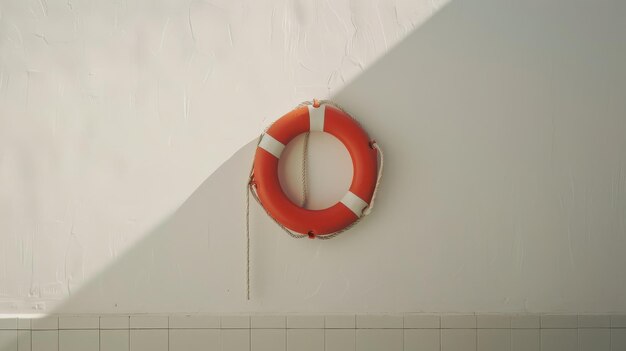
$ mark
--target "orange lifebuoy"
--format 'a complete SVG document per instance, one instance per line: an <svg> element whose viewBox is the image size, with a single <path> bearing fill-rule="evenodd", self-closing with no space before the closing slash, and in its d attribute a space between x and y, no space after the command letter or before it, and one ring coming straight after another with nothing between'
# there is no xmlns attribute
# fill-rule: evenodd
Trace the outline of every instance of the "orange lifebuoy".
<svg viewBox="0 0 626 351"><path fill-rule="evenodd" d="M375 191L377 180L377 151L367 134L353 118L341 110L329 104L320 104L316 101L313 105L301 106L281 117L262 135L255 154L251 179L261 203L271 217L285 227L293 231L313 238L318 235L323 236L340 231L355 222L369 204ZM341 200L331 207L320 210L312 210L301 207L291 202L282 190L278 175L278 161L285 146L298 135L311 131L320 131L329 133L341 141L351 156L353 167L353 178L349 190Z"/></svg>

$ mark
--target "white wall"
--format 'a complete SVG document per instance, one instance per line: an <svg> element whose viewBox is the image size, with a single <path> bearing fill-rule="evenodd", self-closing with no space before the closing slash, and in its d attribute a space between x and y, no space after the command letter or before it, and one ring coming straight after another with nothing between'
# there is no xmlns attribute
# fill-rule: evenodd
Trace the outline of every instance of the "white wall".
<svg viewBox="0 0 626 351"><path fill-rule="evenodd" d="M174 312L405 311L472 312L476 311L597 312L626 311L626 278L619 268L625 266L626 230L626 102L621 98L626 87L626 44L624 40L626 7L617 1L536 3L481 0L473 2L454 1L420 25L439 6L428 3L300 3L208 4L111 4L12 2L1 6L0 183L0 254L0 311L10 313L39 310L65 312ZM253 206L253 301L245 302L244 183L253 153L254 141L223 162L272 120L300 101L314 96L331 96L358 118L387 151L386 173L375 213L352 231L332 241L292 240L281 232ZM334 146L313 155L312 167L317 169ZM326 183L313 173L313 189ZM332 164L342 164L342 156L331 157Z"/></svg>
<svg viewBox="0 0 626 351"><path fill-rule="evenodd" d="M440 2L379 3L375 2L235 1L104 1L18 1L0 2L0 242L0 311L49 310L93 277L173 212L212 172L274 119L306 98L325 97L345 84L440 6Z"/></svg>

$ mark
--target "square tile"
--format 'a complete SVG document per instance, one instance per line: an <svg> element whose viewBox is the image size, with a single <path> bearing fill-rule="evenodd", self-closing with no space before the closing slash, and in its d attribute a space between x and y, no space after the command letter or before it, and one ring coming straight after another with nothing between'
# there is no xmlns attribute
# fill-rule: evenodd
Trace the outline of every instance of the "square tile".
<svg viewBox="0 0 626 351"><path fill-rule="evenodd" d="M352 329L356 328L356 315L326 315L325 318L325 328L330 329L338 328L343 329L348 329L352 328Z"/></svg>
<svg viewBox="0 0 626 351"><path fill-rule="evenodd" d="M365 329L369 328L374 329L402 329L404 325L404 320L403 316L397 315L356 315L356 327L360 329Z"/></svg>
<svg viewBox="0 0 626 351"><path fill-rule="evenodd" d="M59 329L99 329L100 325L99 317L85 317L74 316L70 317L59 317Z"/></svg>
<svg viewBox="0 0 626 351"><path fill-rule="evenodd" d="M626 329L611 329L611 351L622 351L626 350Z"/></svg>
<svg viewBox="0 0 626 351"><path fill-rule="evenodd" d="M57 330L58 328L58 317L42 317L44 318L39 318L31 319L31 328L34 330Z"/></svg>
<svg viewBox="0 0 626 351"><path fill-rule="evenodd" d="M219 350L221 342L220 337L220 331L216 329L169 329L169 351L196 351L215 350Z"/></svg>
<svg viewBox="0 0 626 351"><path fill-rule="evenodd" d="M476 315L442 315L441 318L441 328L448 329L463 329L476 328Z"/></svg>
<svg viewBox="0 0 626 351"><path fill-rule="evenodd" d="M404 329L404 351L440 351L440 329Z"/></svg>
<svg viewBox="0 0 626 351"><path fill-rule="evenodd" d="M168 351L168 330L164 329L135 329L130 331L130 351Z"/></svg>
<svg viewBox="0 0 626 351"><path fill-rule="evenodd" d="M578 341L579 351L610 351L611 345L611 340L610 329L607 328L603 329L579 329L578 334Z"/></svg>
<svg viewBox="0 0 626 351"><path fill-rule="evenodd" d="M578 315L578 328L610 328L610 315Z"/></svg>
<svg viewBox="0 0 626 351"><path fill-rule="evenodd" d="M356 351L356 329L325 329L325 351Z"/></svg>
<svg viewBox="0 0 626 351"><path fill-rule="evenodd" d="M31 335L32 339L31 341L32 351L58 351L58 330L34 330Z"/></svg>
<svg viewBox="0 0 626 351"><path fill-rule="evenodd" d="M577 329L541 329L541 351L566 351L577 350L578 346L578 338Z"/></svg>
<svg viewBox="0 0 626 351"><path fill-rule="evenodd" d="M477 334L478 338L478 342L477 347L478 351L510 351L511 347L511 336L510 329L478 329Z"/></svg>
<svg viewBox="0 0 626 351"><path fill-rule="evenodd" d="M540 340L540 329L511 329L511 351L541 351Z"/></svg>
<svg viewBox="0 0 626 351"><path fill-rule="evenodd" d="M100 329L130 329L130 316L100 316Z"/></svg>
<svg viewBox="0 0 626 351"><path fill-rule="evenodd" d="M286 351L286 329L252 329L251 332L251 351Z"/></svg>
<svg viewBox="0 0 626 351"><path fill-rule="evenodd" d="M169 323L168 316L143 316L137 315L139 316L130 316L130 329L166 329L169 327Z"/></svg>
<svg viewBox="0 0 626 351"><path fill-rule="evenodd" d="M177 316L170 316L169 321L169 328L174 329L194 329L198 328L205 329L220 329L220 318L217 316L184 315L179 315Z"/></svg>
<svg viewBox="0 0 626 351"><path fill-rule="evenodd" d="M356 329L356 351L378 351L382 350L389 351L403 351L403 330L399 329Z"/></svg>
<svg viewBox="0 0 626 351"><path fill-rule="evenodd" d="M130 330L100 330L100 351L129 351L130 345Z"/></svg>
<svg viewBox="0 0 626 351"><path fill-rule="evenodd" d="M440 328L440 316L438 315L416 314L404 315L404 328L426 329L435 328Z"/></svg>
<svg viewBox="0 0 626 351"><path fill-rule="evenodd" d="M322 329L325 327L324 322L324 316L318 315L293 315L291 316L287 316L287 328L294 329Z"/></svg>
<svg viewBox="0 0 626 351"><path fill-rule="evenodd" d="M31 331L29 330L18 330L17 341L18 351L31 351L32 347L31 346Z"/></svg>
<svg viewBox="0 0 626 351"><path fill-rule="evenodd" d="M266 315L264 316L251 316L251 328L270 329L277 328L282 329L286 328L286 316L278 316Z"/></svg>
<svg viewBox="0 0 626 351"><path fill-rule="evenodd" d="M324 351L324 329L287 329L287 350L292 351Z"/></svg>
<svg viewBox="0 0 626 351"><path fill-rule="evenodd" d="M540 318L538 315L515 315L511 317L511 328L518 329L538 329L541 327Z"/></svg>
<svg viewBox="0 0 626 351"><path fill-rule="evenodd" d="M511 326L511 317L507 315L477 315L477 327L483 329L499 329L504 328L509 329Z"/></svg>
<svg viewBox="0 0 626 351"><path fill-rule="evenodd" d="M578 315L541 315L541 329L573 329L578 327Z"/></svg>
<svg viewBox="0 0 626 351"><path fill-rule="evenodd" d="M99 351L99 330L59 330L59 351Z"/></svg>
<svg viewBox="0 0 626 351"><path fill-rule="evenodd" d="M221 337L222 351L250 351L250 329L226 329L221 331Z"/></svg>
<svg viewBox="0 0 626 351"><path fill-rule="evenodd" d="M0 317L0 330L13 330L17 329L17 318L4 318Z"/></svg>
<svg viewBox="0 0 626 351"><path fill-rule="evenodd" d="M243 316L234 315L230 316L222 316L221 319L221 325L220 323L222 329L245 329L250 328L250 316Z"/></svg>
<svg viewBox="0 0 626 351"><path fill-rule="evenodd" d="M0 351L17 351L18 347L18 335L17 330L0 330Z"/></svg>
<svg viewBox="0 0 626 351"><path fill-rule="evenodd" d="M476 347L477 341L476 339L477 331L476 329L441 329L441 351L476 351Z"/></svg>

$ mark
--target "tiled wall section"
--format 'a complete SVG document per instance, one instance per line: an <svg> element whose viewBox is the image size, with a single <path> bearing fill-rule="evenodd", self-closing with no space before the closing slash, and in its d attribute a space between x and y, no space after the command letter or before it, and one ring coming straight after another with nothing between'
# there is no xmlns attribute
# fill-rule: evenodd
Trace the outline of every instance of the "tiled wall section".
<svg viewBox="0 0 626 351"><path fill-rule="evenodd" d="M408 314L400 315L287 315L221 316L183 315L158 316L150 315L112 316L61 316L36 319L0 318L0 351L197 351L201 350L246 351L398 351L406 350L441 351L626 351L626 315L453 315Z"/></svg>

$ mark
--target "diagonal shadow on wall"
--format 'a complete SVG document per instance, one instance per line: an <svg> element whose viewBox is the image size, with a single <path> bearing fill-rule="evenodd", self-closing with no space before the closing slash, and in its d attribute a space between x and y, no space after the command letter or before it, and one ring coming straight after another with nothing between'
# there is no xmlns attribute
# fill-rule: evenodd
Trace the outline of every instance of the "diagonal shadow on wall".
<svg viewBox="0 0 626 351"><path fill-rule="evenodd" d="M626 6L619 1L565 2L479 0L452 2L332 98L356 116L385 149L387 166L376 212L349 233L329 242L289 239L257 209L253 206L253 300L245 301L244 187L256 141L247 144L203 183L176 212L61 305L55 313L209 312L400 311L544 311L626 311L626 276L607 278L605 273L626 265L626 234L626 154L626 102L621 97L626 89L626 39Z"/></svg>

